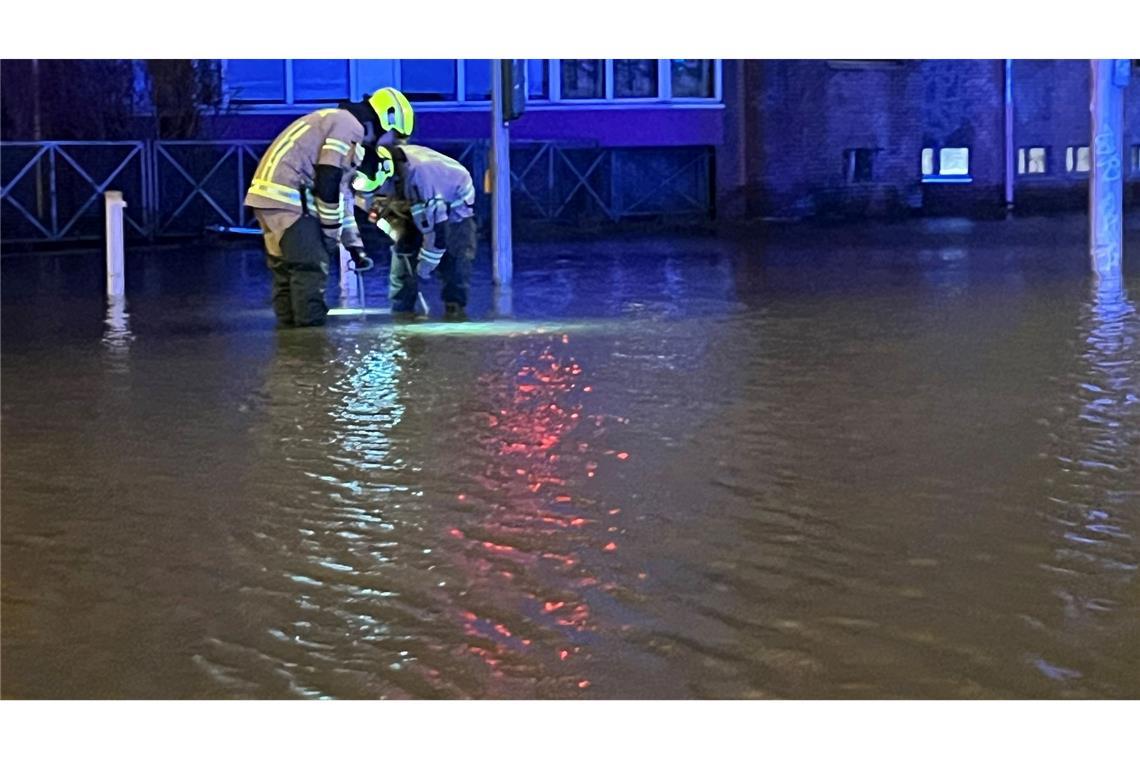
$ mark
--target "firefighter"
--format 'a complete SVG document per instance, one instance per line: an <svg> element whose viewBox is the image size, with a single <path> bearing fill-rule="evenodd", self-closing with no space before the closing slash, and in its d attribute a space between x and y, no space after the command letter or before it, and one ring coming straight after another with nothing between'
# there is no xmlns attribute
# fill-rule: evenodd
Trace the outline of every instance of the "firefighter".
<svg viewBox="0 0 1140 760"><path fill-rule="evenodd" d="M370 218L394 240L389 278L389 296L393 317L398 320L413 319L419 281L427 281L435 271L443 281L444 318L450 320L465 320L471 269L476 250L476 228L474 216L475 191L471 175L458 161L423 146L403 145L377 150L383 167L386 155L391 157L393 177L380 188L381 197L374 204Z"/></svg>
<svg viewBox="0 0 1140 760"><path fill-rule="evenodd" d="M331 256L339 256L340 245L348 249L357 272L371 268L373 262L366 256L354 215L352 181L368 150L410 136L414 125L414 113L406 97L393 87L376 91L366 102L341 102L337 108L321 109L297 119L276 138L260 161L244 202L253 209L263 232L269 268L273 277L273 305L279 326L307 326L324 324L327 312L324 297Z"/></svg>

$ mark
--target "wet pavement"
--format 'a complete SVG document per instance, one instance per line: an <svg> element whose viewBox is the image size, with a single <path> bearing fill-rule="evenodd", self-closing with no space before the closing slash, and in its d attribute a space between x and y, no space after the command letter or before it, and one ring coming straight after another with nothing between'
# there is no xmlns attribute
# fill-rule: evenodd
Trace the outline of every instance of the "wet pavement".
<svg viewBox="0 0 1140 760"><path fill-rule="evenodd" d="M1140 697L1140 315L1140 256L1129 256L1124 292L1098 290L1088 278L1080 219L789 228L745 235L520 244L511 302L493 299L486 250L477 264L471 323L393 326L385 314L336 316L327 328L276 332L268 305L269 277L257 248L188 247L131 254L125 311L106 310L99 255L5 256L2 263L2 692L5 697L253 698ZM368 307L385 308L383 269L368 274Z"/></svg>

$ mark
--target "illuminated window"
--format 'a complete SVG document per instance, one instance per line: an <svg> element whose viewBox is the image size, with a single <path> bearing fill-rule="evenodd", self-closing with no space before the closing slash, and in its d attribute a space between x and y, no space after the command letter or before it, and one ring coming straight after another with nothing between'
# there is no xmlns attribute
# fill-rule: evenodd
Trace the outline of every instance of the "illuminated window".
<svg viewBox="0 0 1140 760"><path fill-rule="evenodd" d="M1047 153L1046 148L1042 147L1018 148L1018 174L1042 174L1047 172Z"/></svg>
<svg viewBox="0 0 1140 760"><path fill-rule="evenodd" d="M225 62L225 76L227 88L231 91L233 100L240 102L284 102L286 97L285 72L286 61L282 59L255 60L251 59L230 59Z"/></svg>
<svg viewBox="0 0 1140 760"><path fill-rule="evenodd" d="M1071 173L1088 173L1090 164L1089 161L1089 150L1088 146L1071 146L1066 149L1066 170Z"/></svg>
<svg viewBox="0 0 1140 760"><path fill-rule="evenodd" d="M969 174L969 148L942 148L939 152L939 164L938 175L943 176L963 176Z"/></svg>
<svg viewBox="0 0 1140 760"><path fill-rule="evenodd" d="M328 102L342 100L349 97L349 63L347 59L327 60L305 59L292 60L293 72L293 90L294 102Z"/></svg>
<svg viewBox="0 0 1140 760"><path fill-rule="evenodd" d="M714 61L710 59L672 59L670 64L672 91L672 98L710 98L715 96L715 72Z"/></svg>
<svg viewBox="0 0 1140 760"><path fill-rule="evenodd" d="M400 61L401 90L408 99L414 101L453 101L457 99L457 67L455 59L412 59Z"/></svg>
<svg viewBox="0 0 1140 760"><path fill-rule="evenodd" d="M615 59L613 63L614 79L614 96L618 98L656 98L658 94L658 59Z"/></svg>
<svg viewBox="0 0 1140 760"><path fill-rule="evenodd" d="M485 101L491 98L491 59L468 59L464 62L465 84L465 99L469 101ZM544 100L549 97L548 86L548 68L546 59L528 59L527 64L527 87L529 100Z"/></svg>
<svg viewBox="0 0 1140 760"><path fill-rule="evenodd" d="M847 182L870 182L873 178L872 173L873 159L875 150L866 148L846 149L843 154L844 162L844 174Z"/></svg>
<svg viewBox="0 0 1140 760"><path fill-rule="evenodd" d="M934 150L931 148L924 148L921 152L921 168L923 176L930 176L934 174Z"/></svg>
<svg viewBox="0 0 1140 760"><path fill-rule="evenodd" d="M561 99L604 99L606 94L605 69L605 61L601 59L562 59L560 69Z"/></svg>

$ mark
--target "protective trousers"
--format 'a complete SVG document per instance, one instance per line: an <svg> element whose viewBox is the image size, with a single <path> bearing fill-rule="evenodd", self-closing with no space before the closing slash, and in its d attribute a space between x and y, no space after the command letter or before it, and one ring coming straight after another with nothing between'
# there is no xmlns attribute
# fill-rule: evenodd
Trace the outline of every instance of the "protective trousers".
<svg viewBox="0 0 1140 760"><path fill-rule="evenodd" d="M280 245L281 257L267 254L267 264L273 276L272 302L279 327L324 325L328 309L324 298L329 274L329 256L324 246L319 223L315 217L302 216L281 234Z"/></svg>
<svg viewBox="0 0 1140 760"><path fill-rule="evenodd" d="M474 217L445 222L437 228L436 243L446 250L435 271L443 282L442 297L445 304L454 304L464 309L467 304L472 263L476 255L477 233ZM422 243L422 237L416 233L405 237L398 245L393 247L389 278L389 299L392 312L413 312L418 294L418 281L416 275L419 249Z"/></svg>

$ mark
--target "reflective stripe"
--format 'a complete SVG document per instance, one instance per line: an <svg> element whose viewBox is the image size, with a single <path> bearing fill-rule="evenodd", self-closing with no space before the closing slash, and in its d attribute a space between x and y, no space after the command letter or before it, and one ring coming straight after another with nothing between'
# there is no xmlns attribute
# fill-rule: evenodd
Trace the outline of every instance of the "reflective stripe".
<svg viewBox="0 0 1140 760"><path fill-rule="evenodd" d="M341 206L339 202L335 205L328 203L318 198L315 205L317 210L318 215L322 222L340 225L342 218Z"/></svg>
<svg viewBox="0 0 1140 760"><path fill-rule="evenodd" d="M425 248L421 248L419 256L421 260L433 265L437 265L440 261L444 252L442 251L437 251Z"/></svg>
<svg viewBox="0 0 1140 760"><path fill-rule="evenodd" d="M302 206L300 191L281 185L256 178L251 182L249 193L300 207Z"/></svg>
<svg viewBox="0 0 1140 760"><path fill-rule="evenodd" d="M281 153L291 145L294 136L298 136L304 132L307 128L307 124L301 123L294 130L288 131L279 136L277 140L271 145L267 152L268 160L266 160L264 166L257 176L259 178L270 180L272 179L272 172L276 167L280 159Z"/></svg>
<svg viewBox="0 0 1140 760"><path fill-rule="evenodd" d="M343 227L355 226L355 217L352 209L349 205L349 198L342 198L342 203L339 210L342 228Z"/></svg>
<svg viewBox="0 0 1140 760"><path fill-rule="evenodd" d="M473 185L468 185L467 189L460 199L449 204L449 208L457 208L466 205L473 205L475 200L475 190Z"/></svg>
<svg viewBox="0 0 1140 760"><path fill-rule="evenodd" d="M351 148L350 145L342 141L331 138L326 138L322 147L322 150L332 150L341 154L342 155L347 156Z"/></svg>
<svg viewBox="0 0 1140 760"><path fill-rule="evenodd" d="M391 226L385 219L378 219L376 222L376 226L390 238L394 242L398 242L398 238Z"/></svg>
<svg viewBox="0 0 1140 760"><path fill-rule="evenodd" d="M300 136L310 129L310 124L300 124L298 128L284 135L280 145L275 150L271 147L272 155L264 170L260 173L259 178L264 180L271 181L281 160L288 151L293 147Z"/></svg>

